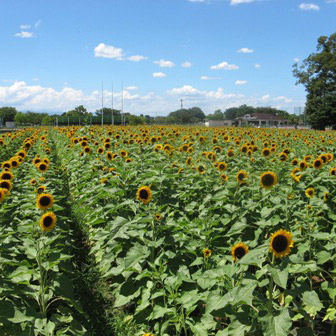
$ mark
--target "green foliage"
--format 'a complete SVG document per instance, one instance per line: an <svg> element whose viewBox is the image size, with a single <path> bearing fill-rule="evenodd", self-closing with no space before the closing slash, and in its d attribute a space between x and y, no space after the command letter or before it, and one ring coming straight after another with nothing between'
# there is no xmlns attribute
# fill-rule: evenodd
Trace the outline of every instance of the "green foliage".
<svg viewBox="0 0 336 336"><path fill-rule="evenodd" d="M297 80L297 84L303 84L307 92L306 112L310 123L315 129L325 129L325 127L330 126L336 129L336 33L329 36L322 36L318 38L317 52L311 54L305 59L300 67L296 62L293 66L293 73Z"/></svg>
<svg viewBox="0 0 336 336"><path fill-rule="evenodd" d="M13 107L0 107L0 118L3 118L3 123L5 123L7 121L14 121L15 116L18 111Z"/></svg>

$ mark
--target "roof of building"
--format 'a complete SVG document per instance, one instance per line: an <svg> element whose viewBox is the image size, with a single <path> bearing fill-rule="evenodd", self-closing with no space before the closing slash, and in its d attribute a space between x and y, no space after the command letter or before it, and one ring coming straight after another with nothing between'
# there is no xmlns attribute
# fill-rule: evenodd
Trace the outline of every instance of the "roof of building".
<svg viewBox="0 0 336 336"><path fill-rule="evenodd" d="M236 119L253 120L274 120L272 121L281 120L286 120L285 118L273 115L266 113L252 113L254 114L246 115L243 117L238 118ZM248 116L250 117L247 117Z"/></svg>

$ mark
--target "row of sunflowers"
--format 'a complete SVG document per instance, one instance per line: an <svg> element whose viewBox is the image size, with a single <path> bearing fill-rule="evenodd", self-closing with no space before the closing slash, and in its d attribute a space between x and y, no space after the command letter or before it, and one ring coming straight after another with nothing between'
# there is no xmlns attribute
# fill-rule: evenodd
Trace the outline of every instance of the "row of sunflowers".
<svg viewBox="0 0 336 336"><path fill-rule="evenodd" d="M136 335L335 335L336 309L335 256L336 240L335 227L335 169L334 154L336 137L334 132L239 128L151 127L106 127L58 128L36 132L23 142L24 157L18 168L11 166L9 158L3 161L0 185L4 189L0 211L8 215L7 223L20 222L10 225L14 238L22 240L21 254L30 246L24 239L47 246L50 241L59 254L67 253L66 263L73 267L66 275L70 282L75 274L76 252L72 247L74 236L83 234L92 263L112 300L113 308L126 314L125 324L136 325ZM65 305L83 333L93 321L82 321L86 313L80 306L82 298L77 295L72 301L52 303L57 296L54 290L43 302L52 309L46 309L44 327L53 322L53 333L70 328L70 324L56 324L50 314ZM24 283L41 288L41 281L32 277ZM36 257L32 269L39 269L41 262ZM12 185L18 175L22 183ZM39 304L36 310L41 315L43 305ZM4 302L13 301L10 292ZM1 230L8 230L8 225L2 225ZM18 258L11 252L9 258ZM43 253L48 262L50 255Z"/></svg>

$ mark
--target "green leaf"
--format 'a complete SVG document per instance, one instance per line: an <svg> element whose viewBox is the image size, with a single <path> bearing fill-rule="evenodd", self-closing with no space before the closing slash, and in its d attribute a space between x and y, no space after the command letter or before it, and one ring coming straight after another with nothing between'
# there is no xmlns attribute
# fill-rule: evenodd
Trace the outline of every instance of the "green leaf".
<svg viewBox="0 0 336 336"><path fill-rule="evenodd" d="M277 269L269 266L269 268L273 277L274 282L279 286L285 289L286 289L287 285L288 276L288 272L286 269L282 270Z"/></svg>
<svg viewBox="0 0 336 336"><path fill-rule="evenodd" d="M285 308L280 311L278 315L269 317L269 315L267 315L264 319L266 322L266 328L264 336L288 336L292 323L292 321L287 308Z"/></svg>
<svg viewBox="0 0 336 336"><path fill-rule="evenodd" d="M320 300L316 292L314 291L307 291L303 293L302 299L304 306L304 310L312 317L314 317L317 313L319 311L323 308L323 305Z"/></svg>

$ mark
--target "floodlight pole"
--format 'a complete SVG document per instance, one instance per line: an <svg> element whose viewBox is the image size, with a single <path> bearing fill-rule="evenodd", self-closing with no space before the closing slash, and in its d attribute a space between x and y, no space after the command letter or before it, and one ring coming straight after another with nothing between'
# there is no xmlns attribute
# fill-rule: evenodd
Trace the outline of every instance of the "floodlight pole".
<svg viewBox="0 0 336 336"><path fill-rule="evenodd" d="M101 123L103 127L104 110L103 112L103 110L104 106L103 108L104 104L104 100L103 87L103 80L102 83L102 123Z"/></svg>
<svg viewBox="0 0 336 336"><path fill-rule="evenodd" d="M123 109L123 81L121 84L121 94L122 92L121 99L121 110L122 114L121 121L121 125L123 125L124 114Z"/></svg>
<svg viewBox="0 0 336 336"><path fill-rule="evenodd" d="M182 117L183 103L183 99L180 99L181 105L181 125L182 123Z"/></svg>
<svg viewBox="0 0 336 336"><path fill-rule="evenodd" d="M113 81L112 84L112 99L111 97L112 101L112 114L111 112L112 116L112 120L111 118L112 125L114 125L114 118L113 103L113 97L114 99L113 94Z"/></svg>

